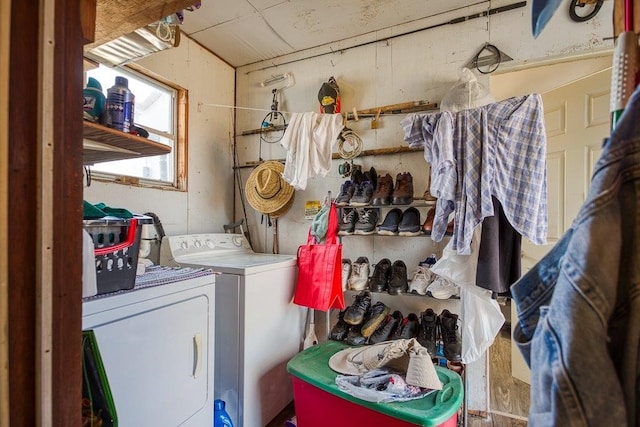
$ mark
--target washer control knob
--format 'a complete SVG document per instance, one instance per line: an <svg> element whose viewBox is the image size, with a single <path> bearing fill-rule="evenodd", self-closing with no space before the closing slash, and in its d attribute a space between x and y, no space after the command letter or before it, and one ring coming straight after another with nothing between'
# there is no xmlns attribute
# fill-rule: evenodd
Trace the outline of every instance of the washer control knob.
<svg viewBox="0 0 640 427"><path fill-rule="evenodd" d="M209 248L213 249L215 246L214 242L210 239L207 239L205 242L206 246Z"/></svg>
<svg viewBox="0 0 640 427"><path fill-rule="evenodd" d="M195 247L200 248L202 245L201 241L199 240L195 240L194 245Z"/></svg>
<svg viewBox="0 0 640 427"><path fill-rule="evenodd" d="M184 242L181 242L180 247L183 249L187 249L188 247L188 243L186 241L182 241Z"/></svg>

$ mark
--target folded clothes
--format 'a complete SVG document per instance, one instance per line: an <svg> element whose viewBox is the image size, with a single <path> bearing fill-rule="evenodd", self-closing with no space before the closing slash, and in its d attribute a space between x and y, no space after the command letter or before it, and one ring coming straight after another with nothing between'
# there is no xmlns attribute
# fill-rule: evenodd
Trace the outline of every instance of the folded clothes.
<svg viewBox="0 0 640 427"><path fill-rule="evenodd" d="M129 218L133 218L133 214L129 211L127 209L110 207L103 203L99 203L94 205L86 201L83 201L83 219L97 219L102 218L106 216L111 216L128 219Z"/></svg>

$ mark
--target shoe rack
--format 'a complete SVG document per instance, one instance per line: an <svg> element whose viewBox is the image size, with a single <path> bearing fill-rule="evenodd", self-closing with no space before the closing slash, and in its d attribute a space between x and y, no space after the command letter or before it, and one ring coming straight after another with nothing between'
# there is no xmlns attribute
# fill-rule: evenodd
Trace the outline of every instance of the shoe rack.
<svg viewBox="0 0 640 427"><path fill-rule="evenodd" d="M447 233L441 242L432 241L430 233L424 232L414 236L392 235L382 235L377 233L379 224L383 222L388 211L395 208L404 211L412 206L420 211L420 227L422 231L428 211L436 205L431 199L427 202L424 198L414 197L413 203L403 205L368 205L354 207L358 209L376 209L378 213L378 223L372 233L362 234L338 235L339 239L343 246L343 258L349 258L353 263L359 256L366 256L370 262L369 278L373 274L376 262L386 257L393 263L396 259L405 260L407 274L408 290L418 263L434 253L439 260L442 256L443 250L450 238ZM441 314L445 309L459 315L457 330L461 331L464 315L460 298L439 299L431 296L405 292L398 294L390 294L386 292L375 292L368 289L371 294L371 305L381 302L390 307L391 311L398 310L406 317L409 313L414 313L420 318L420 313L430 308L437 314ZM462 365L462 376L465 389L464 420L468 411L483 413L488 409L488 389L487 360L486 355L471 365ZM349 306L361 291L346 289L344 293L345 306ZM338 310L334 310L326 314L331 317L327 321L327 335L338 319ZM355 208L347 205L337 207L340 217L343 208Z"/></svg>

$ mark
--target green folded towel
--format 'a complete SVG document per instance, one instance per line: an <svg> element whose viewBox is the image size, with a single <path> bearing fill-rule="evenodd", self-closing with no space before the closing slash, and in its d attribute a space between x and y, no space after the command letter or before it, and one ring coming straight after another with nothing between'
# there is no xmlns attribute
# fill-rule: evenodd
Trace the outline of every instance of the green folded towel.
<svg viewBox="0 0 640 427"><path fill-rule="evenodd" d="M103 203L99 203L94 205L83 200L83 219L97 219L102 218L106 216L112 216L120 218L133 218L133 214L129 211L123 208L116 208L107 206Z"/></svg>

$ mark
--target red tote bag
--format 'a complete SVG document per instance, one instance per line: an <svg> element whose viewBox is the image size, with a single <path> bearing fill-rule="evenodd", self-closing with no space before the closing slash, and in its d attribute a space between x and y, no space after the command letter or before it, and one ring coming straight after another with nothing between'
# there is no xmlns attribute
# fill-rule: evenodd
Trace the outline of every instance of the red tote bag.
<svg viewBox="0 0 640 427"><path fill-rule="evenodd" d="M345 308L344 297L342 287L342 270L341 266L342 254L342 244L338 243L337 236L338 223L337 210L333 203L329 207L328 223L325 244L316 244L313 236L309 233L307 244L299 247L297 257L298 273L294 298L293 302L298 305L324 311L334 308L341 310Z"/></svg>

